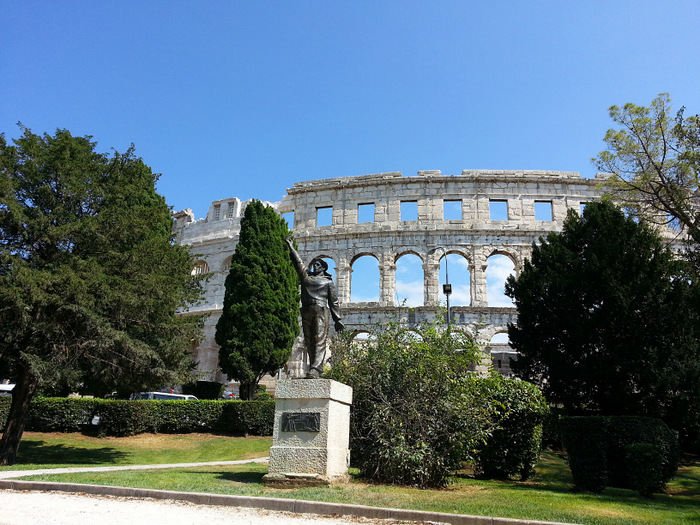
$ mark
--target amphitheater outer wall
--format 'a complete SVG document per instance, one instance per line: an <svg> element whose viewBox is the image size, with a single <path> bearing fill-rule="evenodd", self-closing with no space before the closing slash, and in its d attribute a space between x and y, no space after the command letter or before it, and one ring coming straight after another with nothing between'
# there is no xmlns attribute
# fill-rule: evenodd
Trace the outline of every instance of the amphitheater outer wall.
<svg viewBox="0 0 700 525"><path fill-rule="evenodd" d="M392 317L411 323L435 317L440 311L441 287L439 281L440 260L447 253L461 254L468 262L470 278L470 305L451 307L451 316L456 328L472 331L486 350L493 335L504 332L516 316L514 307L489 306L487 299L486 272L488 258L496 253L510 257L517 275L530 252L533 242L553 231L560 231L569 209L579 213L582 206L599 198L599 185L607 179L601 173L594 179L581 178L578 173L537 171L464 171L459 175L443 175L438 171L420 171L417 176L404 177L398 172L353 177L335 178L295 183L280 202L270 203L280 214L294 213L293 230L302 257L306 260L319 256L334 259L335 278L346 328L363 332L367 325ZM231 198L213 202L205 219L196 220L189 209L176 213L175 230L179 244L190 245L198 260L198 271L209 272L203 303L190 309L191 313L208 313L203 341L193 350L201 373L208 379L226 382L218 371L218 348L214 341L215 326L223 306L224 282L235 247L246 202ZM407 253L419 256L423 269L423 305L412 309L396 305L396 261ZM352 264L362 254L377 258L380 277L378 301L370 303L351 303ZM507 203L507 220L491 220L491 202ZM445 200L461 208L461 218L444 219L443 213ZM374 221L358 222L359 205L374 207ZM534 203L542 203L551 210L548 220L537 220ZM414 220L401 220L402 203L414 203ZM331 217L330 224L318 225L319 209ZM507 345L497 345L500 357L509 354Z"/></svg>

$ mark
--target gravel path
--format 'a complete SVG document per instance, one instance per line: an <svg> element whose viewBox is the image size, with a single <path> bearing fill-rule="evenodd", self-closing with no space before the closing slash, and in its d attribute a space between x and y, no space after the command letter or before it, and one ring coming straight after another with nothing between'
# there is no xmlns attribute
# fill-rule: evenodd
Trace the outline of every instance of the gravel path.
<svg viewBox="0 0 700 525"><path fill-rule="evenodd" d="M0 525L73 525L77 524L86 525L147 525L163 524L172 525L200 525L204 523L234 523L238 525L337 525L380 524L384 525L415 524L421 522L413 522L345 517L341 518L316 515L304 515L236 507L198 505L170 500L139 499L52 492L40 492L0 490Z"/></svg>

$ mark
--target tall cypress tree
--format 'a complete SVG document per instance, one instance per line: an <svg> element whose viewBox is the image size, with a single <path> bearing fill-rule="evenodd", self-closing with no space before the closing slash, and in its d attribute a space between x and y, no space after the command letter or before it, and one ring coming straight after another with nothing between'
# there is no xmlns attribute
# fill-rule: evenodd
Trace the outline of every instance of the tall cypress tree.
<svg viewBox="0 0 700 525"><path fill-rule="evenodd" d="M220 367L229 378L240 382L240 398L252 400L258 383L266 373L273 374L286 363L289 358L294 340L299 332L299 303L298 278L289 258L289 253L284 240L290 233L285 220L272 208L264 206L259 200L253 200L247 206L242 220L238 244L232 258L229 274L226 279L223 311L216 328L215 340L220 347L219 356Z"/></svg>

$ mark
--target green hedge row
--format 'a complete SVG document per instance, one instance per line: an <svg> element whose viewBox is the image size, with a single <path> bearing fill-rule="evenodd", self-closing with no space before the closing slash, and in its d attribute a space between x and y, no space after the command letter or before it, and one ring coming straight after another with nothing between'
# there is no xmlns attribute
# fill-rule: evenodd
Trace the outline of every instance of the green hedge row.
<svg viewBox="0 0 700 525"><path fill-rule="evenodd" d="M662 421L654 418L633 416L580 416L560 418L560 427L563 443L568 455L571 472L576 488L601 493L606 486L635 489L644 496L663 490L667 482L675 476L680 458L680 450L677 434Z"/></svg>
<svg viewBox="0 0 700 525"><path fill-rule="evenodd" d="M56 398L37 398L32 401L26 431L59 432L94 431L100 436L126 436L144 433L173 433L218 432L236 435L272 435L274 416L274 401L223 401L203 400L195 401L123 400ZM0 398L0 419L3 427L9 410L10 398Z"/></svg>

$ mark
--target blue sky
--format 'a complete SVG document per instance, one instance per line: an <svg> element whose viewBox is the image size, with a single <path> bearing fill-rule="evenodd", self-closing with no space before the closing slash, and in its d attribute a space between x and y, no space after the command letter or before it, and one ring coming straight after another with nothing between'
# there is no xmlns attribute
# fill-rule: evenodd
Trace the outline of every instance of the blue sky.
<svg viewBox="0 0 700 525"><path fill-rule="evenodd" d="M295 181L393 171L413 176L418 170L437 169L453 175L464 169L527 169L577 171L588 178L596 173L589 159L603 148L602 136L611 125L606 109L613 104L647 104L660 92L670 93L676 107L686 106L689 113L700 113L700 2L692 1L381 1L109 1L7 1L0 17L0 131L10 138L19 136L18 120L38 134L64 127L76 135L93 135L100 151L125 150L133 141L137 152L161 177L157 187L174 209L192 208L197 218L204 217L212 200L233 197L278 201Z"/></svg>

